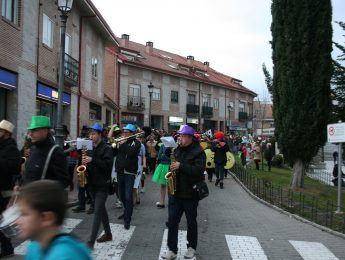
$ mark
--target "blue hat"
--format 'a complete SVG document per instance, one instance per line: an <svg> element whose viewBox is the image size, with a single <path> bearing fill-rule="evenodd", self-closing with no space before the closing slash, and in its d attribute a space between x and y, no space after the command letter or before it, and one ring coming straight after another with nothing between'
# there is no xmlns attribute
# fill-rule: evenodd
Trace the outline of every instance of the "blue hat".
<svg viewBox="0 0 345 260"><path fill-rule="evenodd" d="M101 132L103 131L103 128L101 124L99 123L95 123L89 128L96 131Z"/></svg>
<svg viewBox="0 0 345 260"><path fill-rule="evenodd" d="M123 130L127 130L131 132L135 132L136 131L136 127L132 124L127 124L124 128L123 126Z"/></svg>

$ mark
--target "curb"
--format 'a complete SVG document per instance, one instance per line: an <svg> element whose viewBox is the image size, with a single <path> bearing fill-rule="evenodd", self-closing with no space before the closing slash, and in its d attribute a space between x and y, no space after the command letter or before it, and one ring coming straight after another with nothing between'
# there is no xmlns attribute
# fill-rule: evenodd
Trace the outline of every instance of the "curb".
<svg viewBox="0 0 345 260"><path fill-rule="evenodd" d="M290 217L300 221L307 224L311 225L321 230L329 233L339 237L345 239L345 234L333 230L327 227L325 227L314 222L308 220L302 217L295 214L293 214L284 210L283 209L271 204L268 202L258 197L251 192L237 177L233 172L229 170L229 171L231 175L240 186L253 198L263 204L273 209Z"/></svg>

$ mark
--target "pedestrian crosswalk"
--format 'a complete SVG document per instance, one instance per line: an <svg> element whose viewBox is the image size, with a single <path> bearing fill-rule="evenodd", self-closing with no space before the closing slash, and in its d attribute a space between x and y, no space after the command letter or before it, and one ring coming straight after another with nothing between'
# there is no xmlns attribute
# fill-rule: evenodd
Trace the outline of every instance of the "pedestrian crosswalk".
<svg viewBox="0 0 345 260"><path fill-rule="evenodd" d="M120 260L124 254L131 238L135 233L136 226L132 226L129 230L124 229L123 225L110 223L110 225L113 236L113 240L105 243L96 243L93 253L94 259L99 260ZM252 236L242 236L226 234L224 238L230 253L229 259L244 260L267 260L268 258L258 239ZM326 246L318 242L302 241L288 240L287 245L291 245L294 250L298 253L303 260L339 260ZM178 237L178 250L177 260L181 260L187 250L187 231L183 230L179 230ZM63 227L63 231L69 233L73 231L83 220L81 219L67 218L64 223ZM167 243L168 230L166 228L163 232L161 247L159 252L157 252L157 258L161 260L160 255L168 250ZM25 255L28 242L26 241L15 247L15 255ZM198 253L194 259L194 260L198 257ZM75 232L77 236L79 234Z"/></svg>

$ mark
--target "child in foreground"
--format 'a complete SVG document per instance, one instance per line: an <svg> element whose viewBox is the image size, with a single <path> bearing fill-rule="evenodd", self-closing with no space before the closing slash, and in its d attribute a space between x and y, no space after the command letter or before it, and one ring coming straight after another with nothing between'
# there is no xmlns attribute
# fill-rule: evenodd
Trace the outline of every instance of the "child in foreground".
<svg viewBox="0 0 345 260"><path fill-rule="evenodd" d="M65 216L66 208L66 201L64 192L59 183L49 180L39 180L31 183L23 187L18 196L17 205L22 214L17 221L18 229L18 237L25 240L30 239L31 241L27 249L26 260L36 259L45 260L55 260L59 259L70 260L87 260L92 259L90 251L81 241L69 234L62 233L61 228Z"/></svg>

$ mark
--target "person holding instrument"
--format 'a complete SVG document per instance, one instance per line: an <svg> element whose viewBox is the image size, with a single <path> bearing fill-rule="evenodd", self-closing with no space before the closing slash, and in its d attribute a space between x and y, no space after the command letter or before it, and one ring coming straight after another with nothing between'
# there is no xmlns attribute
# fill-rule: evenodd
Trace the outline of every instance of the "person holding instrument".
<svg viewBox="0 0 345 260"><path fill-rule="evenodd" d="M141 143L135 137L136 128L133 124L129 124L123 128L123 133L124 137L122 141L118 142L117 143L116 149L118 149L117 156L115 164L115 169L117 173L118 186L120 198L123 204L124 210L123 214L118 219L124 219L124 228L128 230L130 228L130 224L133 211L133 191L134 181L138 171L138 157L141 147Z"/></svg>

